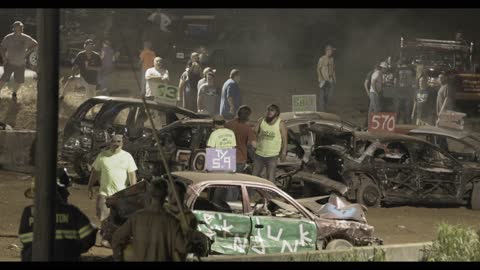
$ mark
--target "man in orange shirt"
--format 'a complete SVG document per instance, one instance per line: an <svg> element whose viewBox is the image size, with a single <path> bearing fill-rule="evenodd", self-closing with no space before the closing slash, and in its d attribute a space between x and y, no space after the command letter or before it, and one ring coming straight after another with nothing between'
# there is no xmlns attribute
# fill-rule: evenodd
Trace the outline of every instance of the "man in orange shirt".
<svg viewBox="0 0 480 270"><path fill-rule="evenodd" d="M151 50L152 43L149 41L145 41L144 44L144 48L141 52L139 56L139 66L141 66L141 74L140 74L142 85L142 95L146 94L145 93L146 82L145 79L145 73L147 69L154 67L154 60L156 56L154 51Z"/></svg>
<svg viewBox="0 0 480 270"><path fill-rule="evenodd" d="M236 167L237 168L236 172L243 173L248 159L248 145L251 145L254 149L256 146L256 135L253 130L248 124L249 118L252 112L251 107L243 105L238 109L236 118L226 123L225 127L232 130L235 135L237 144L236 159L237 164Z"/></svg>

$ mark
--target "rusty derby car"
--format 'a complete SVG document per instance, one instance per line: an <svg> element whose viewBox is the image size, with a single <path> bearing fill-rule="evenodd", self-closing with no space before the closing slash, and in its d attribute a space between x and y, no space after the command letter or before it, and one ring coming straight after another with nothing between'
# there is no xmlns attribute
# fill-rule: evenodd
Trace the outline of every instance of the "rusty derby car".
<svg viewBox="0 0 480 270"><path fill-rule="evenodd" d="M334 195L296 200L265 179L243 174L228 173L174 172L173 177L182 181L188 186L185 201L186 207L192 211L198 220L198 230L209 238L209 254L239 255L244 254L263 254L306 251L318 249L337 249L376 244L382 244L382 240L374 237L374 227L367 224L363 206L349 203L343 199ZM104 239L110 241L115 230L135 211L144 207L146 199L148 181L143 181L115 194L107 199L107 204L111 210L111 214L102 224ZM329 200L324 204L319 204L323 200Z"/></svg>

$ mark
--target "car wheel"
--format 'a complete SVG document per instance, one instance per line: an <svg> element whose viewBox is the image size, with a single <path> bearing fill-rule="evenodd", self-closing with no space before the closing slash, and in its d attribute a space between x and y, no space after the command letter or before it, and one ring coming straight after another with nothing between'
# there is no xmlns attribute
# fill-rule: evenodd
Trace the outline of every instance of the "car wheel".
<svg viewBox="0 0 480 270"><path fill-rule="evenodd" d="M357 203L363 204L364 205L368 207L378 207L380 206L381 198L381 194L380 190L376 184L370 179L369 178L365 178L361 180L361 182L360 186L357 190L357 194L356 195L357 199Z"/></svg>
<svg viewBox="0 0 480 270"><path fill-rule="evenodd" d="M28 64L31 69L36 70L37 70L38 62L38 49L35 49L29 54L28 59Z"/></svg>
<svg viewBox="0 0 480 270"><path fill-rule="evenodd" d="M202 151L201 152L197 152L194 157L190 166L192 171L205 171L206 169L206 153Z"/></svg>
<svg viewBox="0 0 480 270"><path fill-rule="evenodd" d="M341 250L353 248L353 246L349 241L342 239L335 239L329 242L328 243L325 249L326 250Z"/></svg>
<svg viewBox="0 0 480 270"><path fill-rule="evenodd" d="M476 182L478 183L474 183L471 196L471 209L474 210L480 210L480 182Z"/></svg>
<svg viewBox="0 0 480 270"><path fill-rule="evenodd" d="M77 157L74 162L74 170L78 176L77 184L88 184L90 174L91 170L90 165L86 156L84 155L80 155L82 156Z"/></svg>

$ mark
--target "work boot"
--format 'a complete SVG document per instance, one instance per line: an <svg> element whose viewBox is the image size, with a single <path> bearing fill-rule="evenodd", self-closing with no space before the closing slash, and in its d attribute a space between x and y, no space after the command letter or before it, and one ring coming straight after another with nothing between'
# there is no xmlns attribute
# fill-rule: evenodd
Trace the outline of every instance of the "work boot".
<svg viewBox="0 0 480 270"><path fill-rule="evenodd" d="M15 103L17 100L17 96L16 92L13 92L12 95L12 99Z"/></svg>

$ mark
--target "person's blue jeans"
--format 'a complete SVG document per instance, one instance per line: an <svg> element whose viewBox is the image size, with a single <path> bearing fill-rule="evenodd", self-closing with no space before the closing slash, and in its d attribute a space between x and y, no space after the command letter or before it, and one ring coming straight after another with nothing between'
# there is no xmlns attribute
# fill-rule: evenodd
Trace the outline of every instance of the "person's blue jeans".
<svg viewBox="0 0 480 270"><path fill-rule="evenodd" d="M317 96L318 110L320 112L326 112L327 110L327 105L333 93L335 86L335 84L331 82L327 81L323 82L319 82L320 89L318 97Z"/></svg>
<svg viewBox="0 0 480 270"><path fill-rule="evenodd" d="M266 179L271 181L273 183L275 179L275 176L277 165L278 156L268 157L263 157L256 154L255 155L253 163L253 173L251 173L255 176L259 176L260 177L263 170L266 166Z"/></svg>
<svg viewBox="0 0 480 270"><path fill-rule="evenodd" d="M374 92L370 92L369 94L370 102L369 107L369 111L368 109L369 114L372 112L381 112L381 105L380 96L378 93Z"/></svg>

